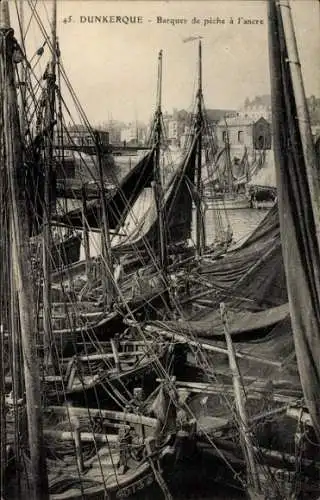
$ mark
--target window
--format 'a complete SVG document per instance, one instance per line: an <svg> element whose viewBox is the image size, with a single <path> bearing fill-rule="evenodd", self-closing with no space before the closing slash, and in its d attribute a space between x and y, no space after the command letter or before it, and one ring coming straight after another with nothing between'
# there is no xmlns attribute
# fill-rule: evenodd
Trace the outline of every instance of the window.
<svg viewBox="0 0 320 500"><path fill-rule="evenodd" d="M243 144L244 142L244 132L242 131L238 131L238 143Z"/></svg>
<svg viewBox="0 0 320 500"><path fill-rule="evenodd" d="M226 142L227 140L227 132L225 129L222 133L222 138L223 142Z"/></svg>

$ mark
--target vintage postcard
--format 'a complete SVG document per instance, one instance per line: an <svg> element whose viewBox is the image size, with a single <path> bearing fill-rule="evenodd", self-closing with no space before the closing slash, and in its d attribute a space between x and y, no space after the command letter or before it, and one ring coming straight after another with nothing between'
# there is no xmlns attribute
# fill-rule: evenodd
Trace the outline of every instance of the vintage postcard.
<svg viewBox="0 0 320 500"><path fill-rule="evenodd" d="M34 500L175 499L299 498L319 500L320 384L320 178L320 37L318 0L0 0L0 356L1 500Z"/></svg>

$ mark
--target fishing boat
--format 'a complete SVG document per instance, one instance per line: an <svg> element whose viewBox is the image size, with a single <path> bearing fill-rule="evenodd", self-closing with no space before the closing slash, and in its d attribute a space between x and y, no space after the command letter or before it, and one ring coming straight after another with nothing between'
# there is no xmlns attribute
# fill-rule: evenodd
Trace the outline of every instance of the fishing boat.
<svg viewBox="0 0 320 500"><path fill-rule="evenodd" d="M57 295L57 300L66 301L66 289L71 278L78 280L79 286L73 286L74 299L81 297L81 301L94 301L102 306L105 292L105 279L113 290L111 300L109 291L109 307L103 319L98 313L84 327L92 332L104 331L118 319L118 329L122 330L121 317L128 313L128 307L137 314L162 316L168 313L168 289L171 285L171 273L183 274L185 262L192 260L194 253L199 254L206 251L212 254L226 248L231 243L232 237L231 230L223 231L223 216L219 217L220 231L217 230L216 245L212 248L205 250L205 241L202 204L195 183L201 185L201 174L198 174L202 162L201 157L200 142L203 124L202 119L202 89L198 95L198 114L189 143L179 165L172 171L166 166L164 176L160 169L161 144L163 139L161 102L162 52L160 52L158 63L158 91L157 104L150 151L125 178L121 186L128 191L119 190L109 199L100 199L100 216L96 204L92 205L94 212L86 211L86 216L78 210L65 214L63 221L73 220L73 230L82 222L87 233L97 216L94 229L102 231L102 249L104 254L94 259L90 257L90 252L87 247L85 260L67 267L52 275L53 289ZM196 250L188 244L191 235L193 204L196 199L197 235ZM126 275L125 279L115 280L114 260ZM61 326L61 332L55 330L55 335L66 335L71 313L65 319L65 327ZM83 335L81 320L79 325L74 325L72 336L77 332ZM136 191L132 192L132 181L143 178ZM116 202L118 210L119 222L117 226L114 216ZM110 233L110 221L114 221L113 229ZM114 310L110 309L110 305L116 306L117 316ZM123 210L119 209L120 201L123 205ZM63 307L60 312L62 323ZM92 217L88 223L87 216ZM121 298L114 302L116 296Z"/></svg>
<svg viewBox="0 0 320 500"><path fill-rule="evenodd" d="M65 398L65 406L45 407L46 394L42 395L41 382L43 376L42 365L47 371L54 356L50 319L51 305L48 299L48 289L43 290L44 330L41 355L37 346L34 283L31 265L27 200L23 172L21 127L19 121L15 72L17 42L10 26L8 1L2 0L0 4L0 78L2 102L1 123L2 164L1 175L1 278L2 287L1 300L1 349L7 346L2 337L6 331L10 350L1 353L1 497L15 499L30 496L38 500L71 498L75 499L136 497L137 492L156 484L166 497L171 498L162 472L168 464L171 468L177 448L175 443L176 429L176 412L172 400L179 400L170 377L159 389L159 397L153 401L146 417L140 413L117 412L87 407L73 409ZM4 371L9 366L12 379L12 393L5 395ZM155 362L161 376L167 374L157 356ZM56 20L56 2L53 6L53 19Z"/></svg>
<svg viewBox="0 0 320 500"><path fill-rule="evenodd" d="M227 130L225 141L225 146L222 150L218 152L215 159L213 180L211 175L203 187L204 199L207 207L211 209L224 210L243 209L250 208L250 203L246 191L246 185L248 181L249 173L249 168L248 164L247 151L245 150L240 164L235 167L231 160L229 135ZM235 175L234 168L237 168L238 176Z"/></svg>
<svg viewBox="0 0 320 500"><path fill-rule="evenodd" d="M271 208L276 202L277 198L277 194L275 174L275 169L273 151L268 151L265 156L265 162L264 167L259 170L256 175L253 175L247 185L247 191L251 201L252 208L261 209L266 209Z"/></svg>
<svg viewBox="0 0 320 500"><path fill-rule="evenodd" d="M198 305L188 317L181 303L181 321L150 323L148 330L189 346L197 365L207 377L204 382L176 381L179 386L191 392L198 392L203 404L214 408L214 416L204 431L206 446L212 448L212 454L224 461L224 468L234 472L251 498L319 498L319 392L318 388L319 328L319 233L319 185L313 144L289 2L269 1L269 30L272 103L278 202L265 217L261 224L248 239L216 262L210 264L202 263L198 276L207 287L201 296L195 285L193 299ZM241 466L245 476L238 476ZM233 394L238 411L234 411ZM200 348L211 354L210 359ZM219 310L223 302L223 315ZM210 440L207 435L211 425Z"/></svg>

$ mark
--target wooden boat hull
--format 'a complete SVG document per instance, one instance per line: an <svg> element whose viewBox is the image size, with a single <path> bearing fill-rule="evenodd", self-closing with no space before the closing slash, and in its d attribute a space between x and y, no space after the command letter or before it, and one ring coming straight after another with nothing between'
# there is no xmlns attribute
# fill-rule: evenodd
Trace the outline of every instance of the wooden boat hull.
<svg viewBox="0 0 320 500"><path fill-rule="evenodd" d="M121 372L105 372L101 375L93 376L89 382L78 383L69 389L65 389L57 387L57 383L54 381L54 392L47 391L49 399L56 400L63 402L66 398L78 406L89 405L93 407L97 406L102 407L114 408L123 406L123 401L119 400L117 394L124 394L124 387L126 391L126 397L128 397L128 393L133 394L134 387L141 387L146 397L157 388L157 372L155 368L156 364L165 365L169 344L158 356L153 356L145 362L141 363L140 366L134 367Z"/></svg>
<svg viewBox="0 0 320 500"><path fill-rule="evenodd" d="M279 496L274 497L274 486L277 485L277 492L281 492L284 498L289 498L289 495L297 485L298 480L302 498L310 500L318 500L319 496L319 464L315 467L315 462L310 461L309 467L303 468L303 474L300 470L299 479L298 479L294 469L294 464L290 464L284 453L278 453L271 450L258 449L256 450L259 455L261 462L261 472L258 467L259 479L264 492L269 494L268 498L279 498ZM204 467L203 473L210 478L210 471L215 470L215 474L212 478L213 481L234 488L243 490L243 486L239 480L245 484L246 472L246 465L241 451L241 447L230 440L212 438L215 446L200 440L197 445ZM225 460L227 460L233 470L225 465ZM274 481L271 485L271 477Z"/></svg>
<svg viewBox="0 0 320 500"><path fill-rule="evenodd" d="M209 198L205 199L205 204L208 209L225 210L229 210L246 209L251 208L250 199L244 196L239 197L235 196L234 197L216 198Z"/></svg>
<svg viewBox="0 0 320 500"><path fill-rule="evenodd" d="M274 200L269 200L263 201L253 200L252 203L252 208L257 209L270 209L275 205L276 201Z"/></svg>
<svg viewBox="0 0 320 500"><path fill-rule="evenodd" d="M85 489L83 493L80 491L70 491L69 489L65 492L58 494L50 494L49 496L50 500L104 500L107 498L111 500L117 500L123 498L137 498L137 495L143 490L144 494L153 486L155 486L155 480L154 475L150 466L148 463L145 463L137 469L130 477L126 477L121 481L120 477L117 482L116 482L105 489L103 484L95 487Z"/></svg>
<svg viewBox="0 0 320 500"><path fill-rule="evenodd" d="M163 490L167 489L166 478L173 466L181 448L174 422L162 426L159 435L159 423L157 419L131 413L126 413L109 410L92 409L72 407L66 408L57 406L49 408L48 413L50 426L44 434L50 449L52 448L52 439L57 443L58 447L54 446L52 453L56 459L52 465L52 460L48 463L49 475L50 500L84 500L135 498L163 498ZM75 430L65 431L69 426L70 419L74 422L76 417L79 423L79 440L83 443L91 443L94 451L93 457L83 460L81 473L74 462L69 462L65 453L66 442L72 443L75 438ZM121 442L116 430L124 426L138 438L131 447L132 441ZM185 440L194 444L194 425L190 424ZM93 425L98 425L100 434L85 431L85 421L90 422L89 429ZM65 425L59 427L61 431L55 429L54 421L59 422L64 415ZM126 470L123 469L123 461L120 454L122 449L126 456ZM110 426L114 429L112 434L107 434ZM62 450L62 455L57 455L58 449ZM160 490L161 496L157 497L156 492Z"/></svg>

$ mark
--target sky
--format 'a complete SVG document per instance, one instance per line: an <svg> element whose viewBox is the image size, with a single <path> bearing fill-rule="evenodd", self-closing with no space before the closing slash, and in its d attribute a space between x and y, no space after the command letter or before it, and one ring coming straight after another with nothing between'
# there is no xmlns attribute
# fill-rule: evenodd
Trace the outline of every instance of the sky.
<svg viewBox="0 0 320 500"><path fill-rule="evenodd" d="M148 121L155 110L157 75L157 59L159 50L163 49L163 84L162 95L163 109L171 112L174 108L191 110L193 104L197 78L197 41L183 42L185 38L201 36L203 45L203 91L206 108L238 109L246 98L270 93L267 30L267 9L265 0L178 0L174 1L72 0L58 0L57 28L63 64L74 89L91 123L96 124L110 119L126 121ZM319 65L320 43L320 5L318 0L292 0L291 4L306 93L320 96L320 69ZM36 46L42 45L42 38L33 20L27 32L27 50L31 55ZM38 11L45 26L48 27L48 17L52 4L51 0L46 0L43 5L38 1ZM100 23L88 23L89 16L104 16L109 22ZM129 18L129 24L110 22L115 16ZM16 22L14 8L15 0L10 0L13 26ZM258 24L245 24L244 19L258 21ZM28 25L28 13L26 8L24 24ZM201 23L192 22L196 17Z"/></svg>

